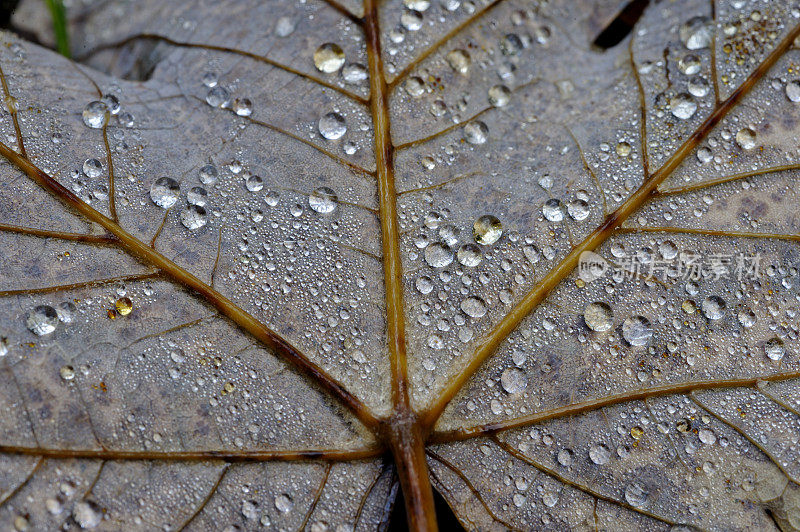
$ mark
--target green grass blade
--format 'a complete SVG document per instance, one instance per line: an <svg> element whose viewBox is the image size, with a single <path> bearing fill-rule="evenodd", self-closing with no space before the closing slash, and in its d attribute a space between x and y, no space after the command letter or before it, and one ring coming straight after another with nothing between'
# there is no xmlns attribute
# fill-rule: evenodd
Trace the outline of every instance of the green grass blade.
<svg viewBox="0 0 800 532"><path fill-rule="evenodd" d="M62 0L45 0L51 15L56 41L56 47L58 52L66 57L70 57L70 50L69 39L65 9Z"/></svg>

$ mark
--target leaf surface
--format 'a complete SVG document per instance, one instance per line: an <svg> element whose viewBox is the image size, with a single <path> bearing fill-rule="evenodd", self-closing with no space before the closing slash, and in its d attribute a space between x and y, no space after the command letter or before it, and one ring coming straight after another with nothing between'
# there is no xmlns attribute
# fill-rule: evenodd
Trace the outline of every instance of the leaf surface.
<svg viewBox="0 0 800 532"><path fill-rule="evenodd" d="M181 528L374 529L385 525L400 482L413 528L431 527L430 485L442 494L467 529L800 529L798 290L798 143L797 12L791 2L652 2L621 43L604 51L591 44L628 2L367 2L96 2L69 10L75 63L7 33L0 53L5 109L0 121L3 185L0 189L0 325L2 368L0 447L3 469L0 520L18 528ZM50 43L41 3L30 0L16 14L17 26ZM336 43L345 59L330 74L317 67L323 43ZM607 269L599 278L586 278L587 255Z"/></svg>

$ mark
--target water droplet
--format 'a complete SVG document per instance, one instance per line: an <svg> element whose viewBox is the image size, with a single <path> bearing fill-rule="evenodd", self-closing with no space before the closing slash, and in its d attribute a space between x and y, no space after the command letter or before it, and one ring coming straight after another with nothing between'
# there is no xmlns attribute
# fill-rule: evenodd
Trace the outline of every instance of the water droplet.
<svg viewBox="0 0 800 532"><path fill-rule="evenodd" d="M504 370L500 377L501 385L506 392L510 394L515 394L523 392L526 388L528 384L528 380L526 375L520 368L512 367Z"/></svg>
<svg viewBox="0 0 800 532"><path fill-rule="evenodd" d="M744 308L740 310L737 316L739 322L743 327L747 328L751 327L755 324L756 320L756 316L754 312L749 308Z"/></svg>
<svg viewBox="0 0 800 532"><path fill-rule="evenodd" d="M473 296L462 301L460 306L462 311L469 316L473 318L481 318L487 313L486 305L483 299Z"/></svg>
<svg viewBox="0 0 800 532"><path fill-rule="evenodd" d="M108 108L106 104L101 101L91 101L84 109L82 115L83 121L86 126L96 129L101 128L106 125L108 118Z"/></svg>
<svg viewBox="0 0 800 532"><path fill-rule="evenodd" d="M638 482L634 481L625 488L625 493L624 493L626 501L632 506L639 508L643 507L646 503L649 495L648 491Z"/></svg>
<svg viewBox="0 0 800 532"><path fill-rule="evenodd" d="M787 83L785 88L785 92L788 99L792 102L796 103L800 102L800 80L794 80Z"/></svg>
<svg viewBox="0 0 800 532"><path fill-rule="evenodd" d="M457 250L457 258L460 264L469 267L476 267L482 262L482 256L480 248L473 244L464 244Z"/></svg>
<svg viewBox="0 0 800 532"><path fill-rule="evenodd" d="M134 119L133 115L129 112L123 112L117 115L117 120L120 125L124 127L129 128L133 127L134 123Z"/></svg>
<svg viewBox="0 0 800 532"><path fill-rule="evenodd" d="M133 308L133 304L130 298L126 297L118 298L115 304L115 308L117 313L122 316L127 316L132 313Z"/></svg>
<svg viewBox="0 0 800 532"><path fill-rule="evenodd" d="M488 99L490 104L495 107L504 107L510 102L511 91L506 85L498 84L490 88L488 92Z"/></svg>
<svg viewBox="0 0 800 532"><path fill-rule="evenodd" d="M715 320L720 319L725 315L726 303L720 296L710 296L703 301L701 307L703 313L708 319Z"/></svg>
<svg viewBox="0 0 800 532"><path fill-rule="evenodd" d="M254 174L248 176L245 180L245 185L248 191L253 192L257 192L263 189L263 179L259 176Z"/></svg>
<svg viewBox="0 0 800 532"><path fill-rule="evenodd" d="M430 0L404 0L403 2L406 7L413 10L417 11L422 12L426 11L430 6Z"/></svg>
<svg viewBox="0 0 800 532"><path fill-rule="evenodd" d="M367 79L368 75L367 69L363 64L353 63L344 67L342 74L344 81L350 84L358 84L363 82Z"/></svg>
<svg viewBox="0 0 800 532"><path fill-rule="evenodd" d="M154 181L150 189L150 197L154 204L165 209L172 207L177 201L179 197L179 185L177 181L169 177L162 177Z"/></svg>
<svg viewBox="0 0 800 532"><path fill-rule="evenodd" d="M599 465L604 465L608 463L610 459L611 455L611 451L605 444L599 443L601 444L592 445L589 450L589 455L590 459L594 464Z"/></svg>
<svg viewBox="0 0 800 532"><path fill-rule="evenodd" d="M701 442L707 445L713 445L716 441L716 437L715 433L711 430L706 428L703 428L698 431L698 436Z"/></svg>
<svg viewBox="0 0 800 532"><path fill-rule="evenodd" d="M285 494L279 494L275 499L275 505L278 510L284 513L288 512L292 509L294 504L292 498Z"/></svg>
<svg viewBox="0 0 800 532"><path fill-rule="evenodd" d="M91 529L97 527L102 520L102 514L97 505L89 501L80 501L73 506L73 517L82 529Z"/></svg>
<svg viewBox="0 0 800 532"><path fill-rule="evenodd" d="M563 204L559 199L551 198L545 202L542 208L542 212L546 219L552 222L561 222L564 218L565 213Z"/></svg>
<svg viewBox="0 0 800 532"><path fill-rule="evenodd" d="M741 148L745 150L749 150L753 149L756 145L756 134L754 130L750 128L741 128L736 134L736 142Z"/></svg>
<svg viewBox="0 0 800 532"><path fill-rule="evenodd" d="M634 316L625 319L622 325L622 334L624 339L632 346L643 346L647 344L653 333L652 327L648 319L642 316Z"/></svg>
<svg viewBox="0 0 800 532"><path fill-rule="evenodd" d="M36 335L41 336L50 334L54 331L59 322L58 315L55 309L50 306L44 305L39 305L29 312L26 321L27 328Z"/></svg>
<svg viewBox="0 0 800 532"><path fill-rule="evenodd" d="M476 120L469 123L464 127L465 138L470 144L477 145L483 144L487 141L488 133L488 127L485 123Z"/></svg>
<svg viewBox="0 0 800 532"><path fill-rule="evenodd" d="M324 43L314 53L313 58L316 68L320 71L326 73L333 73L339 70L345 64L345 54L341 47L334 43Z"/></svg>
<svg viewBox="0 0 800 532"><path fill-rule="evenodd" d="M781 360L785 354L785 348L784 344L782 340L776 337L774 337L767 341L764 346L767 357L775 361Z"/></svg>
<svg viewBox="0 0 800 532"><path fill-rule="evenodd" d="M118 98L112 94L106 94L102 97L101 101L106 105L108 110L112 115L116 115L120 112L121 108Z"/></svg>
<svg viewBox="0 0 800 532"><path fill-rule="evenodd" d="M451 248L445 244L437 242L426 247L424 254L425 260L431 267L445 267L452 263L453 257L453 252Z"/></svg>
<svg viewBox="0 0 800 532"><path fill-rule="evenodd" d="M181 212L180 217L181 222L187 229L194 230L201 228L207 224L207 214L205 208L197 205L189 205Z"/></svg>
<svg viewBox="0 0 800 532"><path fill-rule="evenodd" d="M77 309L75 305L72 302L66 301L59 304L56 308L56 312L60 321L63 323L70 323L74 320Z"/></svg>
<svg viewBox="0 0 800 532"><path fill-rule="evenodd" d="M706 80L706 79L700 76L694 76L689 80L687 88L689 93L693 96L701 98L705 96L709 93L710 89L709 83Z"/></svg>
<svg viewBox="0 0 800 532"><path fill-rule="evenodd" d="M275 32L277 36L283 38L287 37L293 33L295 29L296 25L292 18L287 16L283 16L278 19L275 28Z"/></svg>
<svg viewBox="0 0 800 532"><path fill-rule="evenodd" d="M557 455L557 460L559 464L565 467L569 467L573 461L573 452L569 449L560 449Z"/></svg>
<svg viewBox="0 0 800 532"><path fill-rule="evenodd" d="M586 305L584 312L584 320L586 324L592 331L603 332L610 330L612 328L613 320L613 313L609 305L603 302L594 302Z"/></svg>
<svg viewBox="0 0 800 532"><path fill-rule="evenodd" d="M697 153L697 157L700 162L704 164L710 162L713 158L713 153L709 148L705 147L701 147Z"/></svg>
<svg viewBox="0 0 800 532"><path fill-rule="evenodd" d="M415 31L419 30L422 26L423 18L422 13L418 12L418 11L406 9L401 15L401 23L403 27L410 31Z"/></svg>
<svg viewBox="0 0 800 532"><path fill-rule="evenodd" d="M338 198L332 189L325 187L318 187L309 197L309 204L312 210L316 212L325 214L333 212L337 206Z"/></svg>
<svg viewBox="0 0 800 532"><path fill-rule="evenodd" d="M99 160L94 158L89 159L85 160L82 166L82 170L85 175L90 178L96 178L101 176L103 168L102 164Z"/></svg>
<svg viewBox="0 0 800 532"><path fill-rule="evenodd" d="M632 146L627 142L622 141L618 143L615 150L618 156L622 157L626 157L630 155L632 151Z"/></svg>
<svg viewBox="0 0 800 532"><path fill-rule="evenodd" d="M446 59L451 68L455 71L461 74L467 74L471 63L471 59L468 53L464 50L460 49L456 49L447 54Z"/></svg>
<svg viewBox="0 0 800 532"><path fill-rule="evenodd" d="M252 113L252 102L247 98L235 98L233 105L233 109L236 114L240 116L250 116Z"/></svg>
<svg viewBox="0 0 800 532"><path fill-rule="evenodd" d="M573 220L577 221L581 221L587 218L590 212L588 203L585 200L577 199L572 201L568 203L567 209L568 213Z"/></svg>
<svg viewBox="0 0 800 532"><path fill-rule="evenodd" d="M530 244L523 247L523 254L530 262L534 264L538 262L541 258L541 252L539 248L534 245Z"/></svg>
<svg viewBox="0 0 800 532"><path fill-rule="evenodd" d="M419 97L423 95L425 91L425 83L421 78L416 76L411 76L403 85L404 89L409 96L415 97Z"/></svg>
<svg viewBox="0 0 800 532"><path fill-rule="evenodd" d="M688 50L694 50L706 48L710 45L712 38L712 30L709 24L709 19L706 17L698 16L690 19L680 27L679 32L680 38Z"/></svg>
<svg viewBox="0 0 800 532"><path fill-rule="evenodd" d="M503 231L503 227L499 219L492 215L483 215L476 220L473 225L473 235L476 242L483 245L491 245L498 241L502 235Z"/></svg>
<svg viewBox="0 0 800 532"><path fill-rule="evenodd" d="M191 189L187 194L187 202L192 205L205 206L207 202L207 191L202 187L196 186Z"/></svg>
<svg viewBox="0 0 800 532"><path fill-rule="evenodd" d="M73 380L75 376L74 367L66 365L61 368L59 372L60 376L63 380L68 381Z"/></svg>
<svg viewBox="0 0 800 532"><path fill-rule="evenodd" d="M216 183L218 178L218 171L216 167L212 164L207 164L200 168L199 173L199 178L202 183L206 185L212 185Z"/></svg>
<svg viewBox="0 0 800 532"><path fill-rule="evenodd" d="M426 276L422 276L417 279L415 284L417 289L421 294L426 295L430 293L433 289L433 282L430 277Z"/></svg>
<svg viewBox="0 0 800 532"><path fill-rule="evenodd" d="M692 75L697 74L700 70L701 66L700 59L696 55L692 54L688 54L680 59L678 65L681 72L686 75Z"/></svg>
<svg viewBox="0 0 800 532"><path fill-rule="evenodd" d="M341 138L346 133L347 129L345 119L339 114L335 112L330 112L320 118L318 125L320 133L325 139L334 140Z"/></svg>
<svg viewBox="0 0 800 532"><path fill-rule="evenodd" d="M689 94L685 93L680 93L670 99L670 109L672 114L676 117L683 120L691 118L697 110L697 104Z"/></svg>
<svg viewBox="0 0 800 532"><path fill-rule="evenodd" d="M218 83L218 76L214 71L209 71L204 73L201 79L201 81L206 87L210 88L215 87Z"/></svg>
<svg viewBox="0 0 800 532"><path fill-rule="evenodd" d="M523 46L522 41L518 35L511 33L513 34L506 34L502 39L500 43L500 47L501 51L504 55L511 56L516 55L522 50Z"/></svg>
<svg viewBox="0 0 800 532"><path fill-rule="evenodd" d="M209 90L206 96L206 101L210 106L220 108L225 106L228 104L230 96L228 90L220 86L215 86Z"/></svg>

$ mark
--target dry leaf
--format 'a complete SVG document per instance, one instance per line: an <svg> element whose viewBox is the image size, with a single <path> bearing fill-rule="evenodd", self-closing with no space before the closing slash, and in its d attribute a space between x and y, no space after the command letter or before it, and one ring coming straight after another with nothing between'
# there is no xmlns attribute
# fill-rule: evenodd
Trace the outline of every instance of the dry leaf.
<svg viewBox="0 0 800 532"><path fill-rule="evenodd" d="M787 1L573 1L363 0L165 2L77 1L68 9L76 63L6 32L0 52L3 92L0 206L0 407L0 521L5 529L370 530L384 528L399 488L413 529L435 529L431 487L442 494L466 529L585 530L800 529L800 348L798 342L798 123L800 103L798 7ZM43 2L27 0L15 15L15 25L45 44L53 42Z"/></svg>

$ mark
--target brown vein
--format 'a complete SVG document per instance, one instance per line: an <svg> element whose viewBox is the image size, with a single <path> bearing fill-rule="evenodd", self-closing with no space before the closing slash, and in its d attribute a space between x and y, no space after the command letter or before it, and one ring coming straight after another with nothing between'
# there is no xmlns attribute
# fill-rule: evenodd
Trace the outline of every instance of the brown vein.
<svg viewBox="0 0 800 532"><path fill-rule="evenodd" d="M733 231L691 228L667 227L637 226L639 227L621 227L616 230L621 233L633 233L656 232L683 234L695 234L709 236L719 236L737 238L757 238L783 240L800 241L800 234L790 234L768 233Z"/></svg>
<svg viewBox="0 0 800 532"><path fill-rule="evenodd" d="M214 484L195 510L191 515L177 530L181 532L186 529L189 524L202 512L217 491L223 480L232 466L227 464L223 467L219 476Z"/></svg>
<svg viewBox="0 0 800 532"><path fill-rule="evenodd" d="M736 104L741 101L793 44L794 39L800 35L800 25L796 25L769 55L727 99L715 109L694 133L690 135L670 158L654 173L592 233L569 253L561 262L539 281L536 285L490 332L478 341L475 353L467 365L447 385L439 398L428 409L424 415L425 424L431 428L447 405L465 384L525 317L565 278L576 268L581 253L597 249L630 215L641 207L658 187L710 133Z"/></svg>
<svg viewBox="0 0 800 532"><path fill-rule="evenodd" d="M0 506L4 505L8 501L20 492L32 479L36 473L41 467L45 463L45 458L40 457L34 466L28 474L27 474L25 479L13 489L0 499Z"/></svg>
<svg viewBox="0 0 800 532"><path fill-rule="evenodd" d="M155 244L166 224L171 207L165 211L164 215L160 224L152 238L148 246L155 250Z"/></svg>
<svg viewBox="0 0 800 532"><path fill-rule="evenodd" d="M699 190L720 184L766 174L790 170L800 169L800 163L781 165L762 169L734 174L709 180L706 180L680 187L676 187L663 189L657 189L652 196L655 198L662 196L686 193Z"/></svg>
<svg viewBox="0 0 800 532"><path fill-rule="evenodd" d="M384 470L385 469L381 469L376 477L370 484L361 500L356 513L354 520L353 531L358 530L358 526L366 503L378 483L383 476Z"/></svg>
<svg viewBox="0 0 800 532"><path fill-rule="evenodd" d="M406 194L438 189L442 188L466 178L470 178L480 176L485 176L486 174L479 172L470 172L465 174L461 174L442 182L432 185L399 191L397 194L398 197ZM406 234L409 231L405 231L400 234Z"/></svg>
<svg viewBox="0 0 800 532"><path fill-rule="evenodd" d="M612 405L655 397L685 393L704 389L746 387L754 387L759 381L776 382L800 378L800 371L794 371L762 377L716 380L693 381L657 386L630 391L545 410L532 414L498 422L482 424L477 426L434 432L429 441L439 443L469 439L475 437L494 434L501 431L588 412Z"/></svg>
<svg viewBox="0 0 800 532"><path fill-rule="evenodd" d="M769 391L765 382L761 381L757 383L757 388L760 393L783 408L797 416L800 417L800 410L792 406L780 398L776 396Z"/></svg>
<svg viewBox="0 0 800 532"><path fill-rule="evenodd" d="M472 482L468 479L464 473L459 470L456 466L443 457L431 450L426 450L426 454L444 466L456 475L468 488L475 496L493 520L511 530L521 530L501 518L494 513L487 502Z"/></svg>
<svg viewBox="0 0 800 532"><path fill-rule="evenodd" d="M603 212L604 216L608 216L608 207L605 192L596 174L589 164L579 141L571 129L565 124L563 126L576 145L584 168L589 174L593 180L597 189L600 193L603 205Z"/></svg>
<svg viewBox="0 0 800 532"><path fill-rule="evenodd" d="M615 506L621 507L650 518L672 526L680 524L642 509L633 506L628 503L600 493L584 485L566 478L555 471L543 465L523 454L507 443L494 436L490 438L502 449L515 458L533 467L541 472L562 483L586 494L597 500L602 500Z"/></svg>
<svg viewBox="0 0 800 532"><path fill-rule="evenodd" d="M715 418L738 433L767 457L784 475L788 480L800 487L800 481L787 472L778 459L752 437L742 428L713 410L699 399L695 393L690 393L690 399L699 406L711 414Z"/></svg>
<svg viewBox="0 0 800 532"><path fill-rule="evenodd" d="M0 153L42 187L87 219L100 225L119 240L119 247L146 264L151 265L179 284L195 292L224 315L293 365L341 401L366 425L372 427L377 426L377 420L365 405L322 369L308 359L298 350L286 340L192 274L133 236L112 220L88 205L57 181L4 144L0 142Z"/></svg>
<svg viewBox="0 0 800 532"><path fill-rule="evenodd" d="M645 92L638 69L635 62L633 45L635 40L632 37L629 42L629 60L633 75L636 83L640 109L640 149L642 153L642 164L645 180L650 177L649 168L649 159L647 143L647 109Z"/></svg>
<svg viewBox="0 0 800 532"><path fill-rule="evenodd" d="M33 456L60 459L93 459L123 461L132 460L177 461L212 461L217 460L229 463L277 461L309 461L313 460L332 461L352 461L378 457L386 451L380 447L366 447L358 449L279 450L239 451L135 451L82 449L55 449L39 447L0 445L0 453Z"/></svg>
<svg viewBox="0 0 800 532"><path fill-rule="evenodd" d="M363 26L363 19L354 14L337 1L333 0L323 0L326 4L335 10L355 24L359 26Z"/></svg>
<svg viewBox="0 0 800 532"><path fill-rule="evenodd" d="M495 107L487 107L476 113L472 116L465 120L451 125L443 129L425 137L411 141L399 145L394 148L398 151L407 149L426 143L444 135L452 131L462 127L478 118L489 111L495 109Z"/></svg>
<svg viewBox="0 0 800 532"><path fill-rule="evenodd" d="M332 463L328 463L325 468L322 479L315 493L313 501L305 515L303 522L298 528L298 531L302 532L306 527L320 499L329 477L332 466Z"/></svg>
<svg viewBox="0 0 800 532"><path fill-rule="evenodd" d="M10 290L0 291L0 297L5 297L21 295L30 295L66 291L75 289L90 288L121 282L140 281L154 278L160 276L160 272L147 272L149 273L113 277L66 284L36 288Z"/></svg>
<svg viewBox="0 0 800 532"><path fill-rule="evenodd" d="M410 62L403 70L398 73L388 85L390 90L397 86L406 77L421 63L464 29L489 12L499 5L504 0L493 0L493 1L477 11L458 25L436 42L428 48L419 56Z"/></svg>
<svg viewBox="0 0 800 532"><path fill-rule="evenodd" d="M115 244L116 240L113 236L107 235L94 235L71 233L67 232L43 230L43 229L30 228L0 223L0 231L61 240L72 241L105 245Z"/></svg>
<svg viewBox="0 0 800 532"><path fill-rule="evenodd" d="M122 40L101 45L88 51L77 58L79 61L92 56L103 50L118 48L139 40L157 40L176 47L192 48L216 51L242 56L275 67L337 92L363 105L367 105L368 101L363 97L349 91L315 76L301 71L268 58L251 52L229 47L198 43L193 43L175 40L165 36L147 33L141 33L126 38Z"/></svg>
<svg viewBox="0 0 800 532"><path fill-rule="evenodd" d="M18 149L23 157L27 157L27 153L25 148L18 117L17 101L11 94L8 86L6 77L1 66L0 68L0 83L2 86L4 94L5 105L8 110L13 122Z"/></svg>

